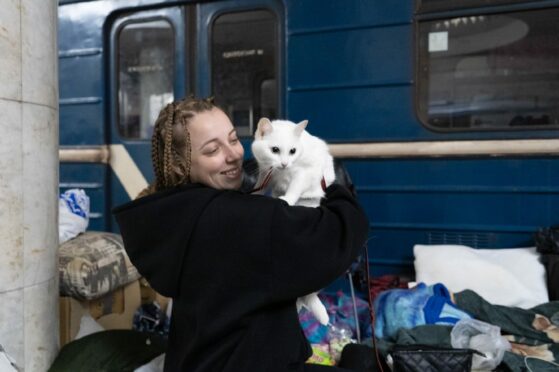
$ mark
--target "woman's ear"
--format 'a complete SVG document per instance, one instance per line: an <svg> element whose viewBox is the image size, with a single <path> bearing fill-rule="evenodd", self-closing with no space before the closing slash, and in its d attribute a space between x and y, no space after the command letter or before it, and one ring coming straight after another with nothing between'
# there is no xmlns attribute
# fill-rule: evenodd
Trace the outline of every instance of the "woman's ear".
<svg viewBox="0 0 559 372"><path fill-rule="evenodd" d="M300 136L301 134L305 129L308 123L308 120L304 120L300 122L296 125L294 131L296 135L296 136Z"/></svg>
<svg viewBox="0 0 559 372"><path fill-rule="evenodd" d="M255 133L255 139L260 140L265 134L270 133L273 129L273 128L269 119L267 118L261 118L258 123L257 125L257 129Z"/></svg>

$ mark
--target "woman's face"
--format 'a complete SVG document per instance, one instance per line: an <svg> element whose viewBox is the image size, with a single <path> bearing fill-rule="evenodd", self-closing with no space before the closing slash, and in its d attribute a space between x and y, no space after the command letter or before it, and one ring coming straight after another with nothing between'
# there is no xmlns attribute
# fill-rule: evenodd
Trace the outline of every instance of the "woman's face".
<svg viewBox="0 0 559 372"><path fill-rule="evenodd" d="M192 183L201 183L216 189L238 189L242 182L242 166L244 150L238 138L235 130L230 120L220 109L215 109L196 114L190 121L188 125L191 142L191 168L190 177Z"/></svg>

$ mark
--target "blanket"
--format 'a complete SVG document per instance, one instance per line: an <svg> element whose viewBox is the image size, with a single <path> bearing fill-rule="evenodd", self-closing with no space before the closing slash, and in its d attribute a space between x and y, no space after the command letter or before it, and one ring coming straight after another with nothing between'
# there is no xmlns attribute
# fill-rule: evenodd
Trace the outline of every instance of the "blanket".
<svg viewBox="0 0 559 372"><path fill-rule="evenodd" d="M412 328L419 325L430 324L441 324L452 325L457 323L461 319L466 319L471 318L469 314L457 308L452 302L451 295L445 286L440 283L434 285L428 286L421 282L417 286L411 289L392 289L380 293L375 300L374 305L374 310L376 315L375 328L375 337L392 339L399 329L404 328Z"/></svg>
<svg viewBox="0 0 559 372"><path fill-rule="evenodd" d="M530 309L524 309L491 304L470 289L454 294L455 303L457 307L469 313L474 318L500 327L503 335L511 342L512 348L511 352L506 352L503 360L498 370L518 372L530 371L558 371L559 353L559 301L554 301L539 305ZM394 343L403 345L420 344L444 347L451 347L450 340L451 326L424 325L409 329L400 329L394 338ZM394 344L383 340L380 345L383 352L389 351Z"/></svg>
<svg viewBox="0 0 559 372"><path fill-rule="evenodd" d="M541 371L548 367L552 370L559 370L559 366L539 362L533 358L554 363L559 363L559 301L548 302L529 309L523 309L490 304L473 291L466 290L455 294L456 306L468 312L475 318L500 327L503 335L511 342L512 352L506 352L503 362L513 371L525 371L527 362L531 369Z"/></svg>

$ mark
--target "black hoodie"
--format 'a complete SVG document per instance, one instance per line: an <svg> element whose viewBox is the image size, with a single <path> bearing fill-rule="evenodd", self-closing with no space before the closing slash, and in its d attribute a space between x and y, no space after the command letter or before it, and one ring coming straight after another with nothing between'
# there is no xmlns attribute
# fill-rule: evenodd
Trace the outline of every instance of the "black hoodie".
<svg viewBox="0 0 559 372"><path fill-rule="evenodd" d="M290 207L283 200L231 191L217 190L199 185L187 185L136 200L114 210L128 255L139 271L159 293L174 298L169 344L165 362L165 371L186 371L190 372L215 371L246 372L302 371L302 364L311 354L310 347L301 330L295 305L296 298L321 289L342 274L359 252L367 237L368 223L363 211L347 190L337 184L328 187L325 199L320 208Z"/></svg>

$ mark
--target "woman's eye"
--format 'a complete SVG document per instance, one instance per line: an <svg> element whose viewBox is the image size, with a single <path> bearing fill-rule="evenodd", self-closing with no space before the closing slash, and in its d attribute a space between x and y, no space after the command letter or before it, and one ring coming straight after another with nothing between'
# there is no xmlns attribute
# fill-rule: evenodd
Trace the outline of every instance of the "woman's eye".
<svg viewBox="0 0 559 372"><path fill-rule="evenodd" d="M296 153L296 149L295 148L291 148L289 153L292 155Z"/></svg>
<svg viewBox="0 0 559 372"><path fill-rule="evenodd" d="M235 138L231 140L230 143L233 144L237 144L235 143L239 142L238 138Z"/></svg>
<svg viewBox="0 0 559 372"><path fill-rule="evenodd" d="M280 151L280 149L279 148L274 146L274 147L271 148L271 151L274 153L279 153Z"/></svg>
<svg viewBox="0 0 559 372"><path fill-rule="evenodd" d="M211 154L209 155L217 153L218 149L217 146L216 148L210 149L205 153L207 154Z"/></svg>

